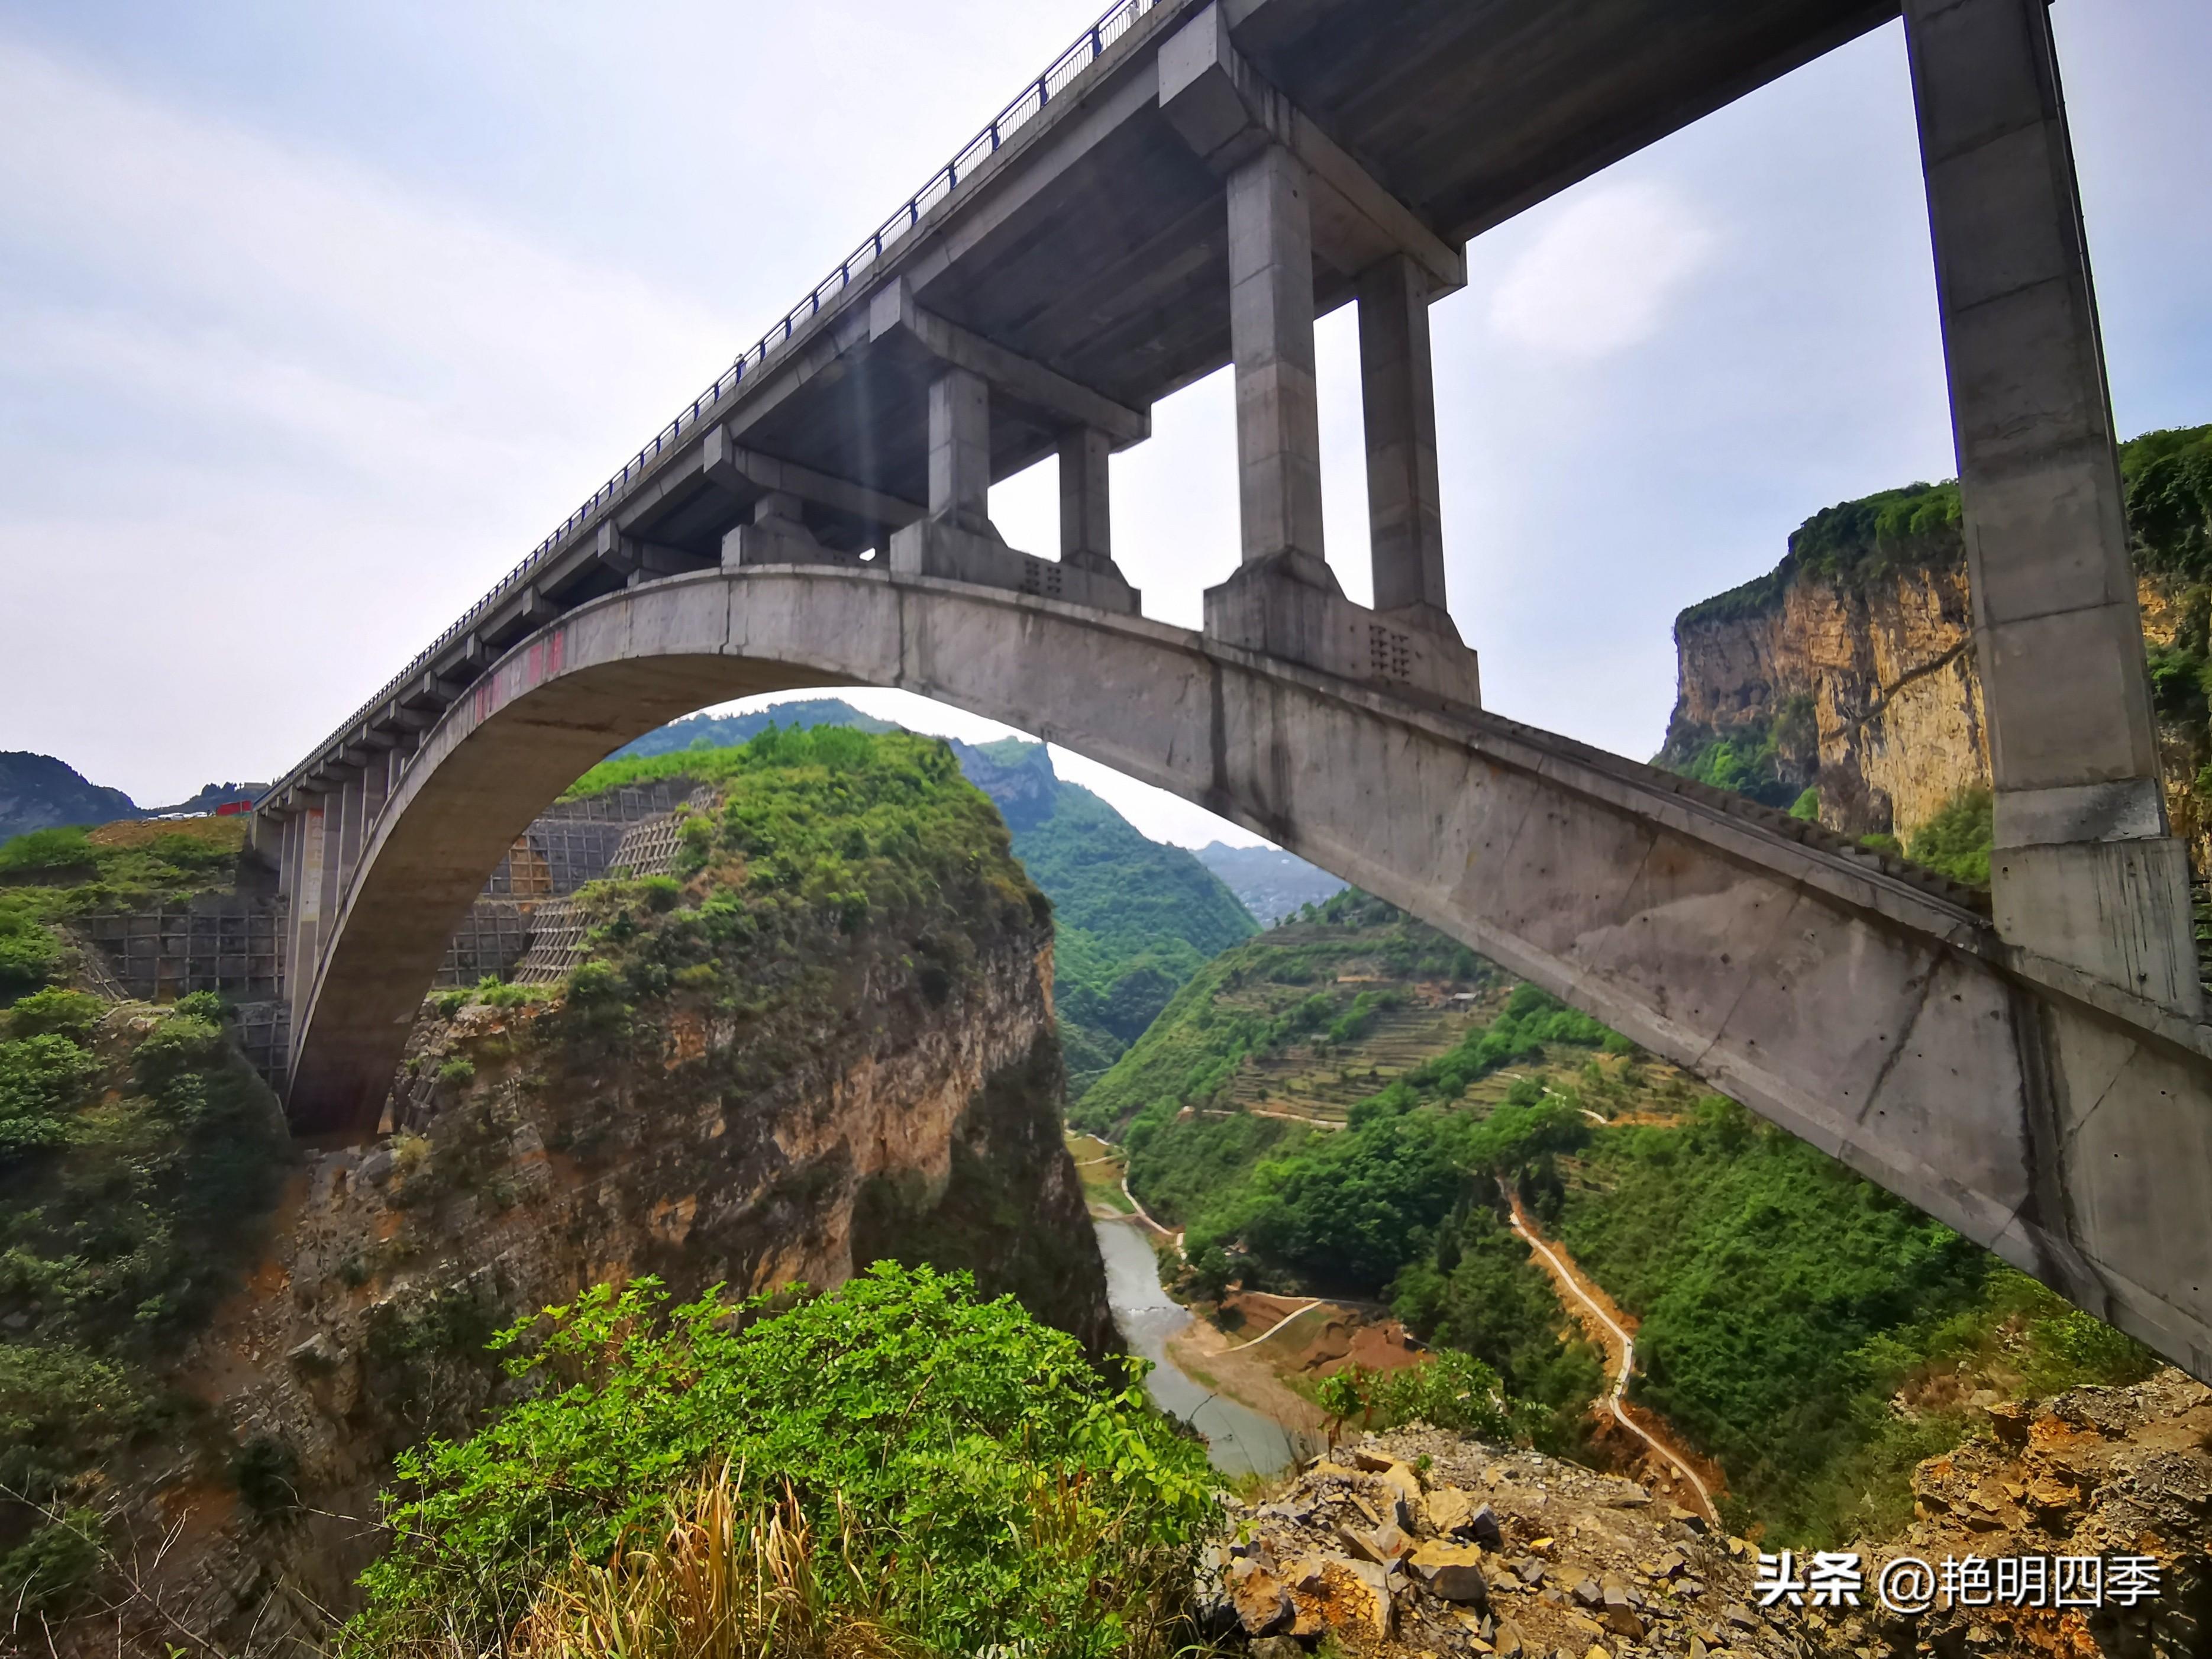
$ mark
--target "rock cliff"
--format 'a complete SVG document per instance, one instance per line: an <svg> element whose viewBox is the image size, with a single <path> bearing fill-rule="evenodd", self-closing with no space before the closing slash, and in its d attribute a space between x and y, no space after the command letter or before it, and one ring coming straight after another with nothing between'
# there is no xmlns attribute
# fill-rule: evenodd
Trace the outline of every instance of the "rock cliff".
<svg viewBox="0 0 2212 1659"><path fill-rule="evenodd" d="M147 1434L78 1480L105 1497L114 1571L76 1604L86 1651L183 1630L228 1653L271 1652L323 1638L353 1604L353 1579L383 1547L378 1499L400 1450L431 1437L465 1437L514 1386L486 1341L513 1322L598 1283L655 1276L678 1294L840 1284L876 1258L972 1270L986 1295L1009 1292L1101 1354L1115 1341L1102 1267L1056 1116L1063 1076L1053 1020L1051 910L1011 858L999 818L939 744L906 736L792 738L694 796L677 875L596 882L575 897L586 958L557 991L490 986L435 996L418 1023L392 1100L393 1133L369 1145L300 1151L264 1238L222 1303L153 1366L190 1410L192 1431Z"/></svg>
<svg viewBox="0 0 2212 1659"><path fill-rule="evenodd" d="M1775 571L1683 611L1675 623L1679 695L1658 763L1787 808L1800 804L1835 830L1907 839L1966 791L1989 785L1988 733L1973 642L1957 486L1919 483L1823 510L1802 526ZM2208 852L2202 773L2212 751L2207 742L2203 672L2207 524L2212 514L2212 428L2148 434L2122 447L2144 627L2159 704L2168 800L2179 831Z"/></svg>

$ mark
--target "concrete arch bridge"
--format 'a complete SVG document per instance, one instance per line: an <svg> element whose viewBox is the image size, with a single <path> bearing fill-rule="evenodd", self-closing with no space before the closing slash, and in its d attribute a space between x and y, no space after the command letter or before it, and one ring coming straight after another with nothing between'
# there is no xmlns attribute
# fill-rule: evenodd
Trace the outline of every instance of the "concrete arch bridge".
<svg viewBox="0 0 2212 1659"><path fill-rule="evenodd" d="M2197 1372L2212 1376L2212 1066L2182 850L2165 817L2100 354L2055 58L2042 0L1908 0L1905 9L1929 190L1997 799L1995 905L1750 804L1489 714L1444 593L1426 307L1462 282L1468 237L1899 11L1866 0L1124 0L605 487L256 804L255 843L280 865L288 910L290 1115L302 1133L371 1133L447 938L516 836L579 773L642 731L714 701L805 685L895 685L1022 727L1194 800L1382 895L1719 1086ZM1236 374L1242 557L1207 593L1202 632L1150 622L1112 559L1109 457L1148 435L1152 401L1225 363ZM1346 600L1322 546L1313 319L1345 303L1358 307L1376 606ZM988 518L990 483L1057 453L1063 514L1056 559L1010 549Z"/></svg>

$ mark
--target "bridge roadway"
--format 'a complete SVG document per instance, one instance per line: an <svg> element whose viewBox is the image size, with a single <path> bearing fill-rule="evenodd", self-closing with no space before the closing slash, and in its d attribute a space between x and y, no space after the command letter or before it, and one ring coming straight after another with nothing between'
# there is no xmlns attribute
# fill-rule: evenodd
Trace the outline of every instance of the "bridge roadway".
<svg viewBox="0 0 2212 1659"><path fill-rule="evenodd" d="M2078 199L2043 0L1905 0L1997 799L1994 907L1756 807L1483 713L1477 664L1446 609L1426 307L1462 281L1464 239L1896 12L1895 6L1808 0L1126 0L529 557L257 803L253 833L288 896L292 1119L303 1133L372 1133L443 943L514 836L574 777L632 736L711 702L801 685L895 684L1021 726L1198 801L1398 903L1693 1071L2191 1368L2212 1376L2212 1054L2189 917L2186 858L2165 816ZM1206 595L1202 635L1148 622L1112 558L1108 458L1149 434L1151 401L1227 362L1235 376L1242 558ZM1313 319L1345 301L1358 308L1376 607L1346 601L1322 545ZM1056 560L1007 548L987 514L990 483L1056 452L1063 513Z"/></svg>

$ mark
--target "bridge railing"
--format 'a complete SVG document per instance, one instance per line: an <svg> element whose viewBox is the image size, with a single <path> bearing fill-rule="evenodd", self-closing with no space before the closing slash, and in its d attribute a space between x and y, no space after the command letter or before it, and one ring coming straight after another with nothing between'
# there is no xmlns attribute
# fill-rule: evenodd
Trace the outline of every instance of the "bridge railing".
<svg viewBox="0 0 2212 1659"><path fill-rule="evenodd" d="M923 216L947 198L1010 137L1039 114L1140 19L1169 0L1118 0L854 251L684 410L489 590L352 714L312 754L307 766L341 739L520 588L556 547L642 476L656 459L781 352L806 323L884 257L885 252L919 228ZM294 782L303 767L296 767L261 797L264 801Z"/></svg>

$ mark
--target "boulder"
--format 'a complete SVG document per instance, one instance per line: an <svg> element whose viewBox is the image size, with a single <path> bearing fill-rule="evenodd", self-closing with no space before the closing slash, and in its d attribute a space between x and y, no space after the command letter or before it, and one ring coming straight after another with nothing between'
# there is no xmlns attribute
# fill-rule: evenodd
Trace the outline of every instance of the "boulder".
<svg viewBox="0 0 2212 1659"><path fill-rule="evenodd" d="M1437 1534L1479 1543L1492 1550L1503 1547L1502 1525L1491 1506L1470 1493L1456 1488L1443 1488L1426 1495L1426 1512L1431 1527Z"/></svg>
<svg viewBox="0 0 2212 1659"><path fill-rule="evenodd" d="M1406 1559L1406 1569L1416 1583L1442 1600L1478 1607L1488 1605L1488 1586L1480 1567L1481 1551L1476 1547L1432 1541L1420 1545Z"/></svg>
<svg viewBox="0 0 2212 1659"><path fill-rule="evenodd" d="M1352 1559L1387 1567L1408 1552L1413 1541L1395 1526L1388 1524L1370 1531L1348 1527L1339 1528L1339 1535Z"/></svg>
<svg viewBox="0 0 2212 1659"><path fill-rule="evenodd" d="M1358 1626L1374 1636L1386 1639L1391 1635L1393 1612L1389 1571L1385 1568L1372 1562L1355 1560L1344 1564L1365 1593L1364 1616Z"/></svg>
<svg viewBox="0 0 2212 1659"><path fill-rule="evenodd" d="M1240 1574L1233 1571L1228 1595L1241 1629L1249 1637L1272 1636L1289 1631L1297 1613L1289 1591L1273 1575L1249 1563L1239 1563L1240 1567L1250 1566L1250 1571Z"/></svg>

